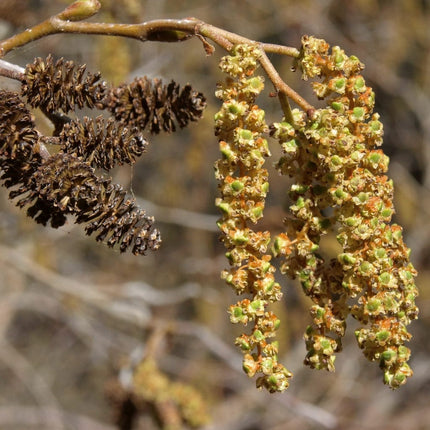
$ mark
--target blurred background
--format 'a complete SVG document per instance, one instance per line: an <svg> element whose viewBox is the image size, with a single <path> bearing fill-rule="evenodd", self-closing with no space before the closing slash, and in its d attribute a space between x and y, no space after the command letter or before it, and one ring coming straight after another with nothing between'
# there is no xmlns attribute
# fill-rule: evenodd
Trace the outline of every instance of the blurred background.
<svg viewBox="0 0 430 430"><path fill-rule="evenodd" d="M166 385L194 387L207 405L196 407L197 427L207 430L430 429L430 294L427 285L430 280L430 26L430 0L301 0L228 0L208 1L186 0L101 0L103 10L92 20L108 22L139 22L152 19L194 17L255 40L299 47L302 34L316 35L356 56L367 65L363 75L376 92L377 108L385 128L384 150L391 158L389 174L395 185L396 221L405 228L405 241L412 250L412 260L418 271L420 319L410 326L413 378L396 392L382 385L382 375L376 363L368 363L356 345L352 320L334 374L307 369L302 363L305 355L303 332L310 319L307 310L309 303L296 283L279 276L285 295L275 311L283 322L278 336L284 364L295 374L287 393L275 395L259 392L241 370L241 355L233 345L242 328L230 325L226 309L238 299L220 279L219 272L227 266L215 224L218 214L213 202L217 193L212 165L219 155L211 121L220 104L213 94L217 82L223 79L216 65L224 53L219 47L211 58L206 56L198 39L178 44L147 43L99 36L53 35L13 51L4 59L21 66L50 53L87 64L89 71L101 70L103 78L116 84L144 75L191 84L206 95L209 104L203 120L173 135L151 137L149 151L133 168L123 167L110 172L115 181L124 185L156 219L164 240L161 249L142 258L117 252L85 236L81 228L71 222L58 230L40 227L14 206L5 190L0 191L0 429L116 429L120 420L123 429L186 429L194 423L173 425L166 417L180 415L177 405L164 408L151 399L134 399L132 377L142 358L151 356L159 370L143 372L142 385L158 372ZM62 0L0 0L0 38L6 38L62 10L69 2ZM280 233L288 202L288 182L272 170L271 190L261 227ZM314 104L310 90L291 70L290 58L270 56L283 78ZM266 109L268 122L281 120L277 100L269 98L270 87L258 102ZM35 112L40 130L49 134L50 124ZM16 82L2 78L0 87L16 89ZM201 403L194 390L182 394ZM279 153L276 142L271 142L274 161Z"/></svg>

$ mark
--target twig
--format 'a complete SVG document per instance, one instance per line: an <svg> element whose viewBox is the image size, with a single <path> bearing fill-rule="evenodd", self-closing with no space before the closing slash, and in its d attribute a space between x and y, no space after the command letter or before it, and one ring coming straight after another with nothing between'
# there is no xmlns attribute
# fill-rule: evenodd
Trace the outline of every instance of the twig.
<svg viewBox="0 0 430 430"><path fill-rule="evenodd" d="M187 283L171 289L167 291L159 290L144 282L140 281L136 282L128 282L121 287L122 297L126 299L132 299L133 301L140 300L151 306L163 306L177 304L181 303L192 298L195 298L203 295L201 285L194 283Z"/></svg>
<svg viewBox="0 0 430 430"><path fill-rule="evenodd" d="M24 76L24 73L25 69L19 66L0 59L0 75L9 78L16 80L22 81Z"/></svg>
<svg viewBox="0 0 430 430"><path fill-rule="evenodd" d="M38 264L20 252L0 245L0 261L10 265L43 283L59 293L68 295L76 298L84 303L127 323L145 325L151 316L147 306L163 306L167 304L179 303L193 297L197 297L202 290L197 284L187 284L178 287L171 291L158 291L150 285L141 283L127 283L123 285L90 285L81 283L62 276ZM140 311L137 319L136 311ZM136 297L142 299L136 301Z"/></svg>
<svg viewBox="0 0 430 430"><path fill-rule="evenodd" d="M46 36L59 33L90 34L118 36L132 38L141 41L179 42L188 40L194 36L205 42L203 44L206 54L210 55L213 51L213 47L204 39L209 39L230 52L235 44L259 44L263 52L267 52L290 56L297 59L301 52L295 48L272 44L260 43L239 35L208 24L196 18L176 19L159 19L136 24L76 22L91 15L73 15L73 6L80 2L76 2L64 11L25 31L0 42L0 57L4 57L9 52L14 49ZM264 54L261 59L261 64L277 90L288 97L307 112L313 111L313 107L283 81L266 55ZM4 75L0 67L0 75L10 77L14 76L12 72L6 69ZM92 14L96 13L101 5L95 0L93 2L94 9ZM282 108L286 106L285 101L281 100ZM19 73L16 79L20 79Z"/></svg>
<svg viewBox="0 0 430 430"><path fill-rule="evenodd" d="M313 111L314 107L310 104L302 97L284 82L275 68L268 58L263 49L262 51L262 55L260 59L260 63L267 74L270 78L275 87L275 89L284 94L289 98L294 101L304 110L309 113Z"/></svg>
<svg viewBox="0 0 430 430"><path fill-rule="evenodd" d="M208 38L230 52L234 44L244 43L253 44L257 42L206 23L195 18L177 19L163 19L153 20L137 24L105 23L95 23L68 21L61 18L60 13L25 31L0 42L0 58L12 50L46 36L61 33L88 34L118 36L136 39L143 42L148 41L175 42L184 41L194 36L198 36ZM297 58L300 52L296 48L273 44L261 43L262 48L267 52L281 54Z"/></svg>
<svg viewBox="0 0 430 430"><path fill-rule="evenodd" d="M107 313L112 317L139 326L148 328L154 326L167 324L164 320L153 320L139 321L132 315L136 312L122 313L118 314L112 305L116 297L112 294L105 293L100 291L100 287L93 285L83 285L80 283L61 276L50 270L45 268L18 252L12 249L0 245L0 260L12 265L21 271L48 285L56 291L76 297L88 305L93 306ZM169 324L169 330L174 332L197 337L211 350L218 356L227 357L226 361L233 369L241 369L240 361L240 355L220 339L217 339L216 335L205 328L193 323L176 321L174 325ZM116 286L110 291L121 291L120 287ZM136 306L132 302L129 306L131 312ZM105 286L105 290L110 288Z"/></svg>
<svg viewBox="0 0 430 430"><path fill-rule="evenodd" d="M216 222L219 218L219 216L200 213L179 208L174 208L158 205L150 201L141 198L137 198L138 203L156 217L157 221L181 226L183 227L207 231L210 232L219 232Z"/></svg>
<svg viewBox="0 0 430 430"><path fill-rule="evenodd" d="M0 428L8 428L12 426L15 428L36 428L40 429L45 423L40 418L41 414L45 416L54 414L59 411L54 408L47 406L38 407L11 404L0 406ZM91 430L115 430L116 428L106 423L102 423L86 416L64 411L63 414L66 422L70 425L69 428ZM56 430L56 428L51 427L52 430ZM42 427L46 430L46 427Z"/></svg>
<svg viewBox="0 0 430 430"><path fill-rule="evenodd" d="M63 415L57 400L48 386L29 362L9 343L2 339L0 346L0 359L5 365L11 369L32 394L35 400L42 408L40 411L44 418L44 428L50 429L61 430L66 429Z"/></svg>
<svg viewBox="0 0 430 430"><path fill-rule="evenodd" d="M82 300L86 303L97 307L106 302L112 299L105 294L98 291L97 287L89 288L81 283L69 279L61 276L43 267L21 253L13 249L2 246L0 246L0 260L15 267L21 271L50 286L55 290L64 294L69 294Z"/></svg>
<svg viewBox="0 0 430 430"><path fill-rule="evenodd" d="M331 429L335 429L338 424L338 419L334 415L320 407L311 404L289 394L285 393L281 396L273 396L270 402L264 403L265 399L260 395L262 394L254 389L247 389L234 396L229 397L229 402L219 405L214 415L220 417L217 421L204 428L204 430L233 430L249 428L249 426L240 426L244 423L244 418L242 414L237 414L237 411L243 411L245 408L248 412L254 410L258 407L264 407L269 415L274 409L279 415L280 420L284 420L291 414L303 418L307 421L317 424L318 428ZM248 424L253 424L252 416ZM261 418L255 417L258 423ZM285 429L290 427L281 427ZM246 402L246 405L242 404Z"/></svg>
<svg viewBox="0 0 430 430"><path fill-rule="evenodd" d="M106 329L97 331L95 330L88 317L82 313L72 312L65 312L65 308L56 296L47 291L40 293L27 291L3 295L0 304L0 312L10 311L12 313L25 310L31 312L36 312L53 320L59 321L63 324L68 326L73 333L79 338L81 342L104 358L109 357L108 349L115 349L121 351L122 346L129 346L130 342L129 343L114 341L106 335ZM125 336L122 333L121 340L124 340ZM5 330L10 326L7 324Z"/></svg>

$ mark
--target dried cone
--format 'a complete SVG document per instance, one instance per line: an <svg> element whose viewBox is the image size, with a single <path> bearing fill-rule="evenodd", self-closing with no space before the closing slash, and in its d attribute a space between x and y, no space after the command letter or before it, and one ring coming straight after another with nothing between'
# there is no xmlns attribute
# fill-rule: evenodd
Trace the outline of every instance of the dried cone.
<svg viewBox="0 0 430 430"><path fill-rule="evenodd" d="M189 84L181 90L179 85L173 81L166 85L162 85L161 79L150 79L144 77L135 79L132 83L123 85L112 89L104 101L104 105L114 116L117 120L142 130L149 126L150 133L157 134L161 131L168 132L176 132L176 123L182 128L188 125L189 121L196 121L201 118L203 111L206 106L206 100L202 93L195 92Z"/></svg>
<svg viewBox="0 0 430 430"><path fill-rule="evenodd" d="M136 128L130 129L110 118L107 120L100 116L94 119L84 117L83 121L78 120L72 121L65 125L59 137L62 145L63 152L76 155L82 158L92 166L110 170L116 165L129 164L133 164L137 158L146 151L147 141L140 136Z"/></svg>
<svg viewBox="0 0 430 430"><path fill-rule="evenodd" d="M0 168L2 172L1 178L7 188L13 188L9 195L11 199L28 194L32 185L32 177L42 163L42 158L38 151L38 134L34 127L33 119L25 105L17 93L10 92L1 90L0 93ZM44 203L42 212L38 211L40 215L29 213L37 222L45 224L49 218L54 228L64 224L65 220L64 214L48 202ZM17 202L20 207L24 206L25 197ZM46 219L46 214L49 214L48 219Z"/></svg>
<svg viewBox="0 0 430 430"><path fill-rule="evenodd" d="M75 110L76 106L80 109L87 107L92 108L103 99L106 89L106 84L100 80L100 73L92 74L86 72L86 65L77 66L73 61L66 61L62 58L55 62L50 54L46 59L36 58L32 64L28 64L25 70L24 78L21 91L23 96L27 98L29 104L33 107L38 107L50 112L61 110L66 113Z"/></svg>
<svg viewBox="0 0 430 430"><path fill-rule="evenodd" d="M1 178L4 182L6 187L8 188L18 185L23 186L28 182L29 178L37 169L41 161L40 155L34 152L34 146L39 138L34 126L33 118L17 93L0 90L0 165L3 173Z"/></svg>
<svg viewBox="0 0 430 430"><path fill-rule="evenodd" d="M37 141L38 135L35 129L35 125L32 117L29 111L17 93L0 90L0 150L2 155L12 158L29 158L32 151L32 146Z"/></svg>
<svg viewBox="0 0 430 430"><path fill-rule="evenodd" d="M88 223L85 229L88 236L97 231L96 241L104 241L111 247L118 245L121 252L125 252L129 247L135 255L139 254L143 255L147 249L156 250L160 244L159 231L153 228L153 218L147 216L143 210L138 207L134 199L127 199L125 190L119 184L112 184L111 180L97 177L94 173L94 169L74 155L66 154L58 154L49 158L33 176L30 196L25 199L25 203L33 202L30 212L42 211L46 203L53 205L65 214L72 214L76 216L76 224ZM49 218L51 213L44 213L44 217Z"/></svg>

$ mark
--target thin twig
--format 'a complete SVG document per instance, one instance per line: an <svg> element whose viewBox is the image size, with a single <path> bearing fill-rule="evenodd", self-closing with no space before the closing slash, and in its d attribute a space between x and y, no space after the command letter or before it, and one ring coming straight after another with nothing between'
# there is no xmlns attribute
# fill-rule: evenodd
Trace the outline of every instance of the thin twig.
<svg viewBox="0 0 430 430"><path fill-rule="evenodd" d="M32 394L35 400L42 408L40 411L44 418L44 428L61 430L66 428L63 415L57 400L49 387L23 355L18 352L12 345L3 339L0 344L0 359L5 365L11 369ZM47 407L49 409L43 409Z"/></svg>
<svg viewBox="0 0 430 430"><path fill-rule="evenodd" d="M284 94L289 98L297 103L304 111L308 112L312 112L315 108L310 104L302 97L284 82L264 51L262 49L262 54L260 60L261 65L267 74L270 78L275 87L275 89Z"/></svg>
<svg viewBox="0 0 430 430"><path fill-rule="evenodd" d="M37 407L18 404L8 404L0 406L0 424L1 428L25 428L29 429L34 428L43 428L47 430L45 426L47 423L40 419L41 415L46 416L54 414L58 412L55 408L48 406ZM65 420L71 429L100 430L115 430L118 428L105 423L100 422L86 416L75 413L63 412ZM56 430L55 426L50 429Z"/></svg>
<svg viewBox="0 0 430 430"><path fill-rule="evenodd" d="M22 81L24 76L24 71L26 70L19 66L6 61L0 59L0 75L9 78L16 80Z"/></svg>
<svg viewBox="0 0 430 430"><path fill-rule="evenodd" d="M288 123L293 124L294 124L294 120L289 100L286 94L282 92L278 92L278 96L284 115L285 119Z"/></svg>
<svg viewBox="0 0 430 430"><path fill-rule="evenodd" d="M174 208L165 206L161 206L142 198L137 198L138 204L149 212L154 215L158 222L173 224L188 228L196 229L211 232L219 232L219 228L217 227L216 223L220 216L215 215L205 214L179 208Z"/></svg>
<svg viewBox="0 0 430 430"><path fill-rule="evenodd" d="M16 250L0 245L0 261L14 267L44 284L52 288L55 292L73 297L115 318L131 324L144 323L151 318L145 310L144 302L151 306L163 306L167 304L173 304L182 302L191 298L195 298L203 293L202 288L196 284L186 284L178 287L173 291L158 291L150 285L142 283L127 283L123 285L88 285L62 276L38 264L34 261ZM136 313L140 309L142 318L136 318Z"/></svg>

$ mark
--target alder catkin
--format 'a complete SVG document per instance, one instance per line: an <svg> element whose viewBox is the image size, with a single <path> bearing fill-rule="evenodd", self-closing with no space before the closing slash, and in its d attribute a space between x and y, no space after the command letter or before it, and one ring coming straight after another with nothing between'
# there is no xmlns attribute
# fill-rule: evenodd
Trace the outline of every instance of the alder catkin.
<svg viewBox="0 0 430 430"><path fill-rule="evenodd" d="M217 224L222 232L221 239L227 249L226 255L232 268L222 271L222 277L235 291L238 295L245 294L250 297L241 300L229 308L230 320L234 323L251 324L251 334L243 334L235 340L244 354L243 367L248 376L259 375L257 379L257 387L265 387L269 392L284 391L288 386L288 380L292 375L278 360L278 343L273 340L280 323L276 315L268 309L270 304L280 300L282 296L280 286L275 280L274 275L275 269L270 262L271 258L267 251L270 240L270 231L254 231L250 226L255 223L262 217L266 195L268 191L268 171L262 167L270 153L266 139L261 134L266 131L265 112L255 104L255 99L264 88L263 77L254 75L260 53L259 48L247 45L237 45L231 55L221 58L220 69L229 75L224 84L219 86L216 94L223 102L220 111L215 114L215 132L218 138L222 158L216 162L215 169L221 195L216 201L216 205L224 214Z"/></svg>
<svg viewBox="0 0 430 430"><path fill-rule="evenodd" d="M305 336L308 353L305 362L312 367L334 370L335 353L341 349L341 339L345 330L345 319L349 313L363 325L355 332L359 346L370 361L378 361L384 373L384 382L393 388L403 385L412 372L407 363L411 352L404 344L411 336L405 327L419 314L414 302L418 292L413 280L417 273L409 260L409 250L403 242L401 227L390 222L393 214L393 183L386 177L389 159L378 147L382 144L383 128L377 113L373 113L375 95L371 88L367 87L361 73L364 66L355 56L348 57L340 47L330 48L324 40L305 36L303 40L303 48L297 62L305 79L318 77L323 79L312 83L316 95L326 101L326 107L315 110L310 117L297 109L292 112L293 123L284 122L273 124L270 132L282 145L283 155L277 165L279 171L295 179L290 191L292 220L287 221L288 230L275 239L274 255L283 255L284 261L281 270L289 276L300 280L304 291L315 303L311 308L313 323L307 330ZM329 230L335 230L342 252L326 263L318 252L321 236ZM326 208L335 208L332 216L325 215Z"/></svg>

